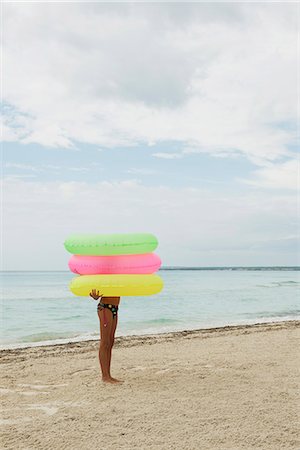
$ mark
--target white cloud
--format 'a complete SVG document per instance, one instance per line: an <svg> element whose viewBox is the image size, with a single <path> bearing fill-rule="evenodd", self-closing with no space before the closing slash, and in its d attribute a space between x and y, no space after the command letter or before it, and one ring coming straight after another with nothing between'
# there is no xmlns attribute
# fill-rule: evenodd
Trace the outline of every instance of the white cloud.
<svg viewBox="0 0 300 450"><path fill-rule="evenodd" d="M27 143L34 142L46 146L73 148L77 141L106 147L135 145L142 142L149 143L167 141L179 142L212 154L241 153L255 163L277 160L288 153L288 145L294 138L294 134L284 125L296 122L297 47L296 4L166 4L133 4L19 3L5 3L3 7L4 38L3 61L4 99L10 107L6 109L8 139Z"/></svg>
<svg viewBox="0 0 300 450"><path fill-rule="evenodd" d="M6 177L6 179L12 181L22 179L30 179L37 178L37 175L31 174L12 174Z"/></svg>
<svg viewBox="0 0 300 450"><path fill-rule="evenodd" d="M261 196L260 192L233 192L230 196L202 189L189 188L173 189L161 186L147 187L135 180L129 180L122 182L111 182L105 181L92 184L81 182L38 182L7 179L4 183L4 226L3 233L5 269L62 269L67 268L68 255L64 252L63 241L69 233L113 232L151 232L157 235L160 242L158 250L165 264L174 265L253 265L294 264L297 256L296 249L277 245L280 240L285 242L296 234L297 221L296 210L296 196L291 194Z"/></svg>
<svg viewBox="0 0 300 450"><path fill-rule="evenodd" d="M155 170L144 168L132 168L125 171L128 173L136 175L143 175L148 176L153 175L159 173Z"/></svg>
<svg viewBox="0 0 300 450"><path fill-rule="evenodd" d="M65 148L76 152L81 144L93 144L101 152L113 147L148 146L154 157L177 160L193 153L205 152L217 157L233 158L242 155L255 164L257 169L238 191L208 190L191 188L145 187L136 179L119 182L104 181L100 183L32 181L33 173L11 175L4 181L4 252L6 269L67 269L67 256L61 243L70 232L122 232L149 231L157 234L161 243L159 251L165 264L240 265L296 264L296 251L292 247L296 232L296 195L290 190L279 194L277 189L294 188L296 161L288 146L295 143L297 68L296 4L176 3L16 3L3 3L3 34L4 130L7 140ZM60 170L55 164L37 166L8 162L8 169L29 171ZM156 151L153 146L172 141L177 152ZM128 176L151 175L150 169L130 168ZM69 164L67 169L73 172L99 166L93 163L79 167ZM258 188L249 189L246 183Z"/></svg>
<svg viewBox="0 0 300 450"><path fill-rule="evenodd" d="M299 160L293 159L283 163L269 164L265 167L259 169L254 172L252 178L247 180L241 180L246 183L255 186L265 188L277 189L279 190L284 189L299 190L300 176L300 170Z"/></svg>
<svg viewBox="0 0 300 450"><path fill-rule="evenodd" d="M82 167L70 167L68 168L70 171L77 172L87 172L91 169L90 168Z"/></svg>
<svg viewBox="0 0 300 450"><path fill-rule="evenodd" d="M11 169L28 170L36 172L38 172L40 169L35 166L26 164L14 163L10 162L6 162L4 165L5 168Z"/></svg>
<svg viewBox="0 0 300 450"><path fill-rule="evenodd" d="M183 157L183 153L175 153L161 152L157 152L159 153L154 153L151 155L157 158L166 159L179 159Z"/></svg>
<svg viewBox="0 0 300 450"><path fill-rule="evenodd" d="M78 172L88 172L96 167L98 172L103 170L98 163L92 162L89 165L89 167L79 166L61 166L49 164L45 164L33 165L25 164L10 162L9 161L4 163L4 168L8 169L12 169L22 171L31 171L39 173L47 171L48 172L54 172L58 173L60 171L67 172L65 171ZM9 176L20 176L22 175L11 174ZM25 173L24 176L28 176Z"/></svg>

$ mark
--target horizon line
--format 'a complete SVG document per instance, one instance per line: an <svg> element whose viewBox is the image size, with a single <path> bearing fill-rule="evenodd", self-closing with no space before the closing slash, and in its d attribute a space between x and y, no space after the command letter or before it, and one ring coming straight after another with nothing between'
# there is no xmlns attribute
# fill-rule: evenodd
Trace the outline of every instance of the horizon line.
<svg viewBox="0 0 300 450"><path fill-rule="evenodd" d="M279 265L269 266L255 266L250 266L163 266L158 270L185 270L183 269L192 270L210 270L243 269L253 269L251 270L260 269L300 269L300 265L292 266L283 266ZM1 273L10 272L65 272L70 273L70 270L65 269L55 270L52 269L48 270L37 270L33 269L29 270L24 269L19 270L0 270Z"/></svg>

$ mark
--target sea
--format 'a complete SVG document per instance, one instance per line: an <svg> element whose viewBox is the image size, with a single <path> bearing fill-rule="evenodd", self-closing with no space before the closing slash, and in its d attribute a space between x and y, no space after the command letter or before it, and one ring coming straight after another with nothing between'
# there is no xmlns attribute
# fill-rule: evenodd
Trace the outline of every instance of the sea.
<svg viewBox="0 0 300 450"><path fill-rule="evenodd" d="M159 275L164 279L164 289L160 294L146 297L122 297L120 303L117 336L157 334L166 332L209 328L233 325L273 322L300 319L300 304L299 299L300 267L256 267L198 268L170 267L159 270ZM66 271L55 271L14 272L1 272L1 349L15 348L99 339L99 323L97 313L97 302L89 297L75 297L69 290L68 285L74 275Z"/></svg>

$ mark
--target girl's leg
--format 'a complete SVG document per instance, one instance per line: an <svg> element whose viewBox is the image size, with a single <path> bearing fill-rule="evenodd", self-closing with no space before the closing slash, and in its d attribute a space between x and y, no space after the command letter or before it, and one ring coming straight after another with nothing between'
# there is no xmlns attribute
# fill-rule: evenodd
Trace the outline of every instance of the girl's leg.
<svg viewBox="0 0 300 450"><path fill-rule="evenodd" d="M102 308L98 310L98 315L100 322L100 335L99 360L102 373L102 377L103 381L109 381L111 378L110 371L111 349L111 338L113 322L111 312L106 309ZM104 315L105 317L106 320L104 320Z"/></svg>
<svg viewBox="0 0 300 450"><path fill-rule="evenodd" d="M111 361L112 348L114 344L115 332L117 327L118 317L118 313L117 315L113 320L113 322L111 328L110 341L111 345L109 355L109 367L110 369ZM121 381L114 378L110 377L116 382L120 382Z"/></svg>

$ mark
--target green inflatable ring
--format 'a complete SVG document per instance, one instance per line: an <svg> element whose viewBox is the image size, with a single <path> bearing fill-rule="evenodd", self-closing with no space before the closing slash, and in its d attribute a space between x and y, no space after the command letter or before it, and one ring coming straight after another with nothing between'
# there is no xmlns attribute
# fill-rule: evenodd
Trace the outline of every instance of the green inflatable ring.
<svg viewBox="0 0 300 450"><path fill-rule="evenodd" d="M91 256L101 256L133 254L141 254L153 252L156 249L158 242L155 236L151 234L141 233L135 233L133 234L74 234L69 236L64 243L64 245L67 251L73 254Z"/></svg>

